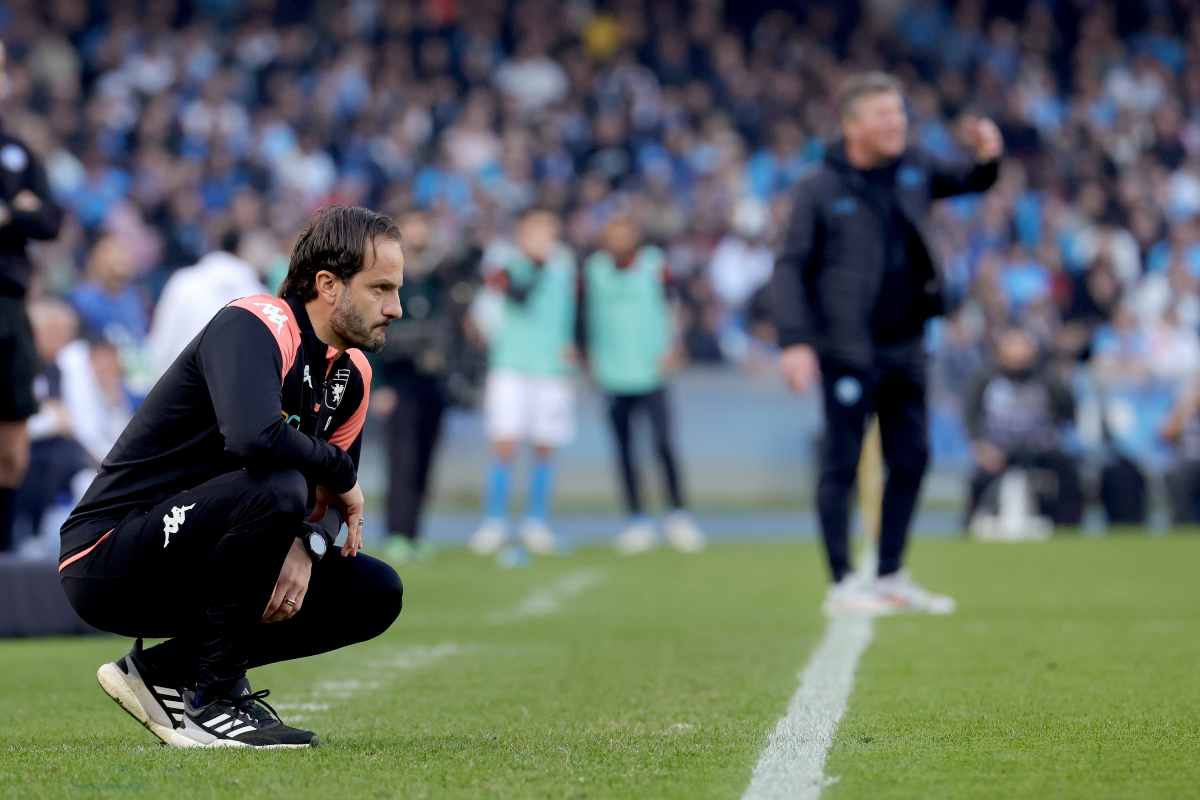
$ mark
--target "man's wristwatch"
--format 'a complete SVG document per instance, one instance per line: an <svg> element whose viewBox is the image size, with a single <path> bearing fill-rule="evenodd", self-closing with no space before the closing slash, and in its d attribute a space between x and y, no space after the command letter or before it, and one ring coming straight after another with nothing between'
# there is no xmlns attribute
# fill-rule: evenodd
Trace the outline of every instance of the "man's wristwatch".
<svg viewBox="0 0 1200 800"><path fill-rule="evenodd" d="M329 536L323 529L316 525L306 524L304 530L298 537L314 564L320 561L330 549L331 542Z"/></svg>

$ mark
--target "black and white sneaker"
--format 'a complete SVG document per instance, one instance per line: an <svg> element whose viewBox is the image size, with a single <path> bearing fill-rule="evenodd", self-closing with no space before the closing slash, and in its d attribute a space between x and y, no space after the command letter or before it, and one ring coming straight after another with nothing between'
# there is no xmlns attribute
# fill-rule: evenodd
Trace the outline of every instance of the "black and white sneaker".
<svg viewBox="0 0 1200 800"><path fill-rule="evenodd" d="M142 641L139 637L130 653L116 661L104 664L97 670L97 679L102 689L127 712L163 742L170 745L179 746L178 731L183 726L185 704L183 696L186 687L155 677L143 655Z"/></svg>
<svg viewBox="0 0 1200 800"><path fill-rule="evenodd" d="M230 697L220 697L197 707L195 693L189 690L184 693L185 711L182 726L178 733L189 742L185 747L250 747L268 749L286 749L316 747L319 742L317 735L310 731L291 727L283 723L278 714L265 700L270 690L251 692L248 681L242 679Z"/></svg>

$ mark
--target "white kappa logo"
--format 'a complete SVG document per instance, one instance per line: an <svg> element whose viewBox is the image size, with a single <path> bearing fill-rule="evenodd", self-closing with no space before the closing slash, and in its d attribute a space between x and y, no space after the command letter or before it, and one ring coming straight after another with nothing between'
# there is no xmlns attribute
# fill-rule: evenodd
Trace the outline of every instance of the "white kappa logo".
<svg viewBox="0 0 1200 800"><path fill-rule="evenodd" d="M278 306L270 303L260 302L252 304L261 309L263 314L275 327L277 333L282 331L282 328L288 323L288 317Z"/></svg>
<svg viewBox="0 0 1200 800"><path fill-rule="evenodd" d="M196 503L185 506L172 506L170 514L163 516L164 530L164 549L169 545L169 540L171 535L178 532L181 526L185 521L186 512L194 508Z"/></svg>

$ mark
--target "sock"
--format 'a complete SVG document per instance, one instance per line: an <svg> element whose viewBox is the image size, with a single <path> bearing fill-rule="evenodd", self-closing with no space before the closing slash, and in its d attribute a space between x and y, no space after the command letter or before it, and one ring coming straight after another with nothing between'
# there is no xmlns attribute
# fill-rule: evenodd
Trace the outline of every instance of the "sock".
<svg viewBox="0 0 1200 800"><path fill-rule="evenodd" d="M488 477L485 496L485 516L490 519L503 519L507 517L512 471L512 465L498 460L493 460Z"/></svg>
<svg viewBox="0 0 1200 800"><path fill-rule="evenodd" d="M531 476L528 505L528 517L545 522L548 519L551 493L552 493L554 472L553 467L549 459L537 459L534 463Z"/></svg>

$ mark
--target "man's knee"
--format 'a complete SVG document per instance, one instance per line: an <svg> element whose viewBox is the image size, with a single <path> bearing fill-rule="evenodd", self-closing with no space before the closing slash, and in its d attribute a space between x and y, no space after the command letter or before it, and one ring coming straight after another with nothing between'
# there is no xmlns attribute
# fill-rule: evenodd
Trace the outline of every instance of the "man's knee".
<svg viewBox="0 0 1200 800"><path fill-rule="evenodd" d="M265 499L269 501L272 507L281 513L290 516L302 517L306 513L308 497L308 486L305 477L297 470L281 470L269 472L252 473L253 489Z"/></svg>
<svg viewBox="0 0 1200 800"><path fill-rule="evenodd" d="M360 555L357 559L362 562L359 566L360 573L356 583L361 592L354 607L365 609L370 630L366 638L372 638L385 632L400 615L403 604L403 586L400 576L390 565L378 559Z"/></svg>

